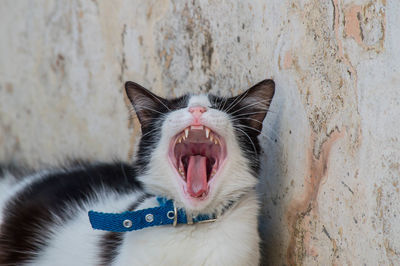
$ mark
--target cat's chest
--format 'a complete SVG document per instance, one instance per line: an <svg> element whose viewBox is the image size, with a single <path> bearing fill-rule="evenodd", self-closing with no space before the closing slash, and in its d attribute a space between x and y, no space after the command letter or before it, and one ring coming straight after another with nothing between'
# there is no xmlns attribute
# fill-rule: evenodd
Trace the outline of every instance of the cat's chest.
<svg viewBox="0 0 400 266"><path fill-rule="evenodd" d="M258 245L259 241L257 230L257 207L255 199L247 199L244 203L220 217L216 222L194 225L180 225L176 227L168 226L149 228L126 234L119 251L119 255L113 265L257 265L259 257Z"/></svg>

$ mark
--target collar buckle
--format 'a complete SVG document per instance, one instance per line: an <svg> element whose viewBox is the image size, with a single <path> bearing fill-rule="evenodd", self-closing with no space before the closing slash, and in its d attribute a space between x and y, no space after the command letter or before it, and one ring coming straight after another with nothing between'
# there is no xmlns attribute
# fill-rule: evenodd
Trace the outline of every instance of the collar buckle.
<svg viewBox="0 0 400 266"><path fill-rule="evenodd" d="M216 221L218 217L211 217L206 219L202 219L200 220L195 218L191 215L187 215L187 224L190 225L196 224L209 223L214 222ZM192 220L195 219L196 219L196 221Z"/></svg>
<svg viewBox="0 0 400 266"><path fill-rule="evenodd" d="M218 219L216 218L209 218L211 219L203 220L196 222L196 224L209 223L214 222Z"/></svg>
<svg viewBox="0 0 400 266"><path fill-rule="evenodd" d="M186 213L186 223L187 225L191 225L198 224L215 222L218 218L217 216L209 217L208 216L204 217L204 215L200 220L199 217L193 217L193 215L188 213ZM173 205L174 211L174 216L173 227L175 227L177 226L178 216L178 210L174 202Z"/></svg>
<svg viewBox="0 0 400 266"><path fill-rule="evenodd" d="M173 205L174 209L174 214L173 227L176 227L178 219L178 212L176 207L174 203Z"/></svg>
<svg viewBox="0 0 400 266"><path fill-rule="evenodd" d="M189 225L193 225L194 223L193 224L193 219L192 215L187 215L187 224Z"/></svg>

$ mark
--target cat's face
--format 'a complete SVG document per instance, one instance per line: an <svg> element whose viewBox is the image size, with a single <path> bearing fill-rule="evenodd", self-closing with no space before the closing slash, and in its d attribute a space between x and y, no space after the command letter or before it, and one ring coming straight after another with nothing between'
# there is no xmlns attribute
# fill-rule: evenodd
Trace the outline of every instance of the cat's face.
<svg viewBox="0 0 400 266"><path fill-rule="evenodd" d="M213 212L233 202L250 190L254 188L259 167L259 156L260 148L257 136L261 133L263 120L267 112L274 93L274 82L270 80L264 80L237 97L223 98L212 95L186 95L177 99L167 100L155 95L134 82L126 82L127 94L131 101L142 126L142 136L137 154L137 162L140 172L140 178L149 192L161 196L173 199L178 206L197 212Z"/></svg>

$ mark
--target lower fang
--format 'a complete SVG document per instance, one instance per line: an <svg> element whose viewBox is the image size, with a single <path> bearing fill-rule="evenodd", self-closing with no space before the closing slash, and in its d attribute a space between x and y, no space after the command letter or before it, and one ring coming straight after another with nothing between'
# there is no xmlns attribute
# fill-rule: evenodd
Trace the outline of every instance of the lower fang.
<svg viewBox="0 0 400 266"><path fill-rule="evenodd" d="M184 170L181 168L178 170L182 177L183 175L184 177Z"/></svg>

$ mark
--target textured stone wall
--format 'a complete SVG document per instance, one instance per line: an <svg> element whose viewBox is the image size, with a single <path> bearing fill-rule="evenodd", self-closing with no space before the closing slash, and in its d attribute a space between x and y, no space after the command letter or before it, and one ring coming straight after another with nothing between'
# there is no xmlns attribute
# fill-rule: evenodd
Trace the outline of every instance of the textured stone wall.
<svg viewBox="0 0 400 266"><path fill-rule="evenodd" d="M138 123L128 117L128 103L123 90L124 81L133 79L163 96L173 96L188 92L210 92L232 96L264 78L274 78L278 88L261 137L265 153L259 193L263 204L260 227L264 240L263 249L265 265L400 265L400 122L400 2L396 0L295 0L199 1L49 1L3 0L0 6L0 160L14 160L32 165L55 164L65 157L108 159L118 157L128 161L134 151Z"/></svg>

